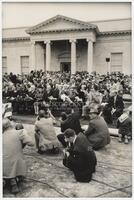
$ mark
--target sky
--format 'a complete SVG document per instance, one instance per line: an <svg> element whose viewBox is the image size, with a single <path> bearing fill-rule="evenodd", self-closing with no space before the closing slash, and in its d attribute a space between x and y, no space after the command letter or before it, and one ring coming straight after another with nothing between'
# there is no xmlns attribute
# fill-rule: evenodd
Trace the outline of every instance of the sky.
<svg viewBox="0 0 134 200"><path fill-rule="evenodd" d="M44 21L58 14L77 19L85 21L93 21L102 20L115 19L130 18L131 16L131 4L129 3L114 3L116 2L110 3L90 3L92 2L84 3L77 2L73 3L66 2L58 3L29 3L23 3L25 2L18 3L8 2L4 3L3 1L2 6L2 27L4 28L23 27L27 27L35 25Z"/></svg>

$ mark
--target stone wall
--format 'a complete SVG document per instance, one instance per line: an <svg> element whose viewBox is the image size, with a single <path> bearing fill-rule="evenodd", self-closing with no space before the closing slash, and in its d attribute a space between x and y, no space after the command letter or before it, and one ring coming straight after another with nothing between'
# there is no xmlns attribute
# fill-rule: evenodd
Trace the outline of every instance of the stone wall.
<svg viewBox="0 0 134 200"><path fill-rule="evenodd" d="M97 72L102 74L107 72L107 64L105 60L106 57L110 57L111 53L115 53L122 52L123 54L123 67L122 72L126 74L132 73L131 72L131 37L129 36L114 36L106 37L102 36L97 38L96 43L95 41L94 46L93 55L94 53L93 62L93 70L96 70ZM31 46L30 41L15 41L10 42L3 42L2 51L3 49L2 56L7 56L7 64L8 72L21 73L21 69L20 56L29 56L30 59L31 51ZM70 43L65 41L53 41L51 45L51 70L54 71L59 71L60 69L60 63L61 61L58 56L63 52L67 50L70 51ZM86 40L78 40L76 44L77 62L76 61L77 69L78 71L82 71L86 70L87 66L87 44ZM36 43L36 52L35 50L36 57L35 61L36 65L36 69L40 69L44 70L45 68L46 63L45 59L45 44L40 42L41 43ZM71 62L71 58L67 58L67 62ZM30 62L30 66L31 68L31 64Z"/></svg>
<svg viewBox="0 0 134 200"><path fill-rule="evenodd" d="M131 40L130 36L112 36L110 37L102 37L98 38L95 44L94 45L94 67L98 73L102 73L100 74L106 73L107 69L107 64L105 60L106 57L111 57L111 53L123 53L122 70L123 73L126 74L130 74L132 70L131 67L132 67L131 58Z"/></svg>
<svg viewBox="0 0 134 200"><path fill-rule="evenodd" d="M8 73L12 72L16 74L20 74L21 72L21 61L20 56L30 56L31 51L30 42L28 41L12 41L8 42L4 42L2 46L2 56L6 56L7 58L7 71Z"/></svg>

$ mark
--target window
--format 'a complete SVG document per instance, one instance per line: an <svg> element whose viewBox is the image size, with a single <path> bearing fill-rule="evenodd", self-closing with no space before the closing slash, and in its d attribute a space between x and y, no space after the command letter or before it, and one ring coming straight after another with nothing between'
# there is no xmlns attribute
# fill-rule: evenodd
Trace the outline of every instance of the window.
<svg viewBox="0 0 134 200"><path fill-rule="evenodd" d="M3 74L7 73L7 57L2 57L2 74L5 75Z"/></svg>
<svg viewBox="0 0 134 200"><path fill-rule="evenodd" d="M122 53L111 53L111 72L121 72L122 70Z"/></svg>
<svg viewBox="0 0 134 200"><path fill-rule="evenodd" d="M21 56L21 72L24 74L28 74L29 72L29 56Z"/></svg>

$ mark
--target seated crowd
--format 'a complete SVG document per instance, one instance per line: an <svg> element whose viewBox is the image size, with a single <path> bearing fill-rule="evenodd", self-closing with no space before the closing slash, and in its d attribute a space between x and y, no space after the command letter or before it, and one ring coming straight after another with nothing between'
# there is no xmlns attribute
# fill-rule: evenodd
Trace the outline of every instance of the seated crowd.
<svg viewBox="0 0 134 200"><path fill-rule="evenodd" d="M14 111L18 112L21 106L22 111L26 111L26 109L30 109L32 104L37 117L35 123L35 145L38 153L43 156L47 153L52 154L59 154L63 149L63 165L71 170L74 174L76 180L80 182L90 182L92 178L92 174L96 171L97 160L95 151L99 150L109 144L111 140L107 123L112 123L114 120L119 130L119 142L127 143L132 137L132 130L131 111L124 109L124 104L122 96L125 93L131 93L131 78L120 73L116 74L109 74L101 76L95 73L90 75L86 72L77 73L70 77L69 74L61 74L60 72L50 73L45 73L41 71L33 71L28 75L17 76L12 74L3 76L3 99L7 102L11 102L13 106ZM26 145L33 146L34 144L29 135L24 128L22 124L16 124L5 117L5 112L4 110L3 115L3 176L5 185L8 185L12 193L16 193L19 192L19 188L26 174L26 164L23 155L23 149ZM56 107L56 102L60 103L60 121L61 131L58 135L53 127L56 122L56 119L53 115L54 108ZM81 127L80 118L83 117L89 122L86 131Z"/></svg>
<svg viewBox="0 0 134 200"><path fill-rule="evenodd" d="M51 110L51 111L54 116L60 116L61 112L68 110L70 111L70 107L76 107L80 112L83 116L86 115L86 109L89 105L94 104L109 103L109 104L104 111L104 115L108 115L104 118L110 123L112 119L111 118L110 113L114 103L117 108L120 103L123 94L131 94L131 76L125 75L121 73L113 73L104 75L100 75L95 72L89 75L87 72L77 72L74 76L67 73L55 72L47 72L39 71L32 71L26 75L16 75L12 73L3 75L3 91L2 89L3 97L3 102L11 102L12 104L13 112L24 114L34 114L38 115L40 109L42 109L47 103ZM121 103L120 107L117 111L117 116L122 112L123 104ZM117 95L117 104L114 100Z"/></svg>

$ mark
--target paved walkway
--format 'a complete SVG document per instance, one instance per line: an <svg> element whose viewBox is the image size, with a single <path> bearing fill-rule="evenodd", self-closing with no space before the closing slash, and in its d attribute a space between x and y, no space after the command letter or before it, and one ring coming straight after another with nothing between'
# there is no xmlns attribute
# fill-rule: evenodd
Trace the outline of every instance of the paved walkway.
<svg viewBox="0 0 134 200"><path fill-rule="evenodd" d="M126 145L122 143L118 143L117 137L111 137L111 143L104 148L96 152L98 162L96 172L93 176L93 180L89 183L82 183L76 182L74 178L73 173L62 165L62 152L58 155L51 156L49 155L39 155L36 151L36 147L26 147L24 150L25 157L28 167L28 171L25 186L20 193L15 196L10 194L7 190L4 193L4 197L16 197L20 198L31 197L85 197L89 198L92 197L131 197L132 193L132 143ZM30 124L25 124L25 127L34 140L34 126ZM59 133L59 128L56 128L56 132Z"/></svg>

